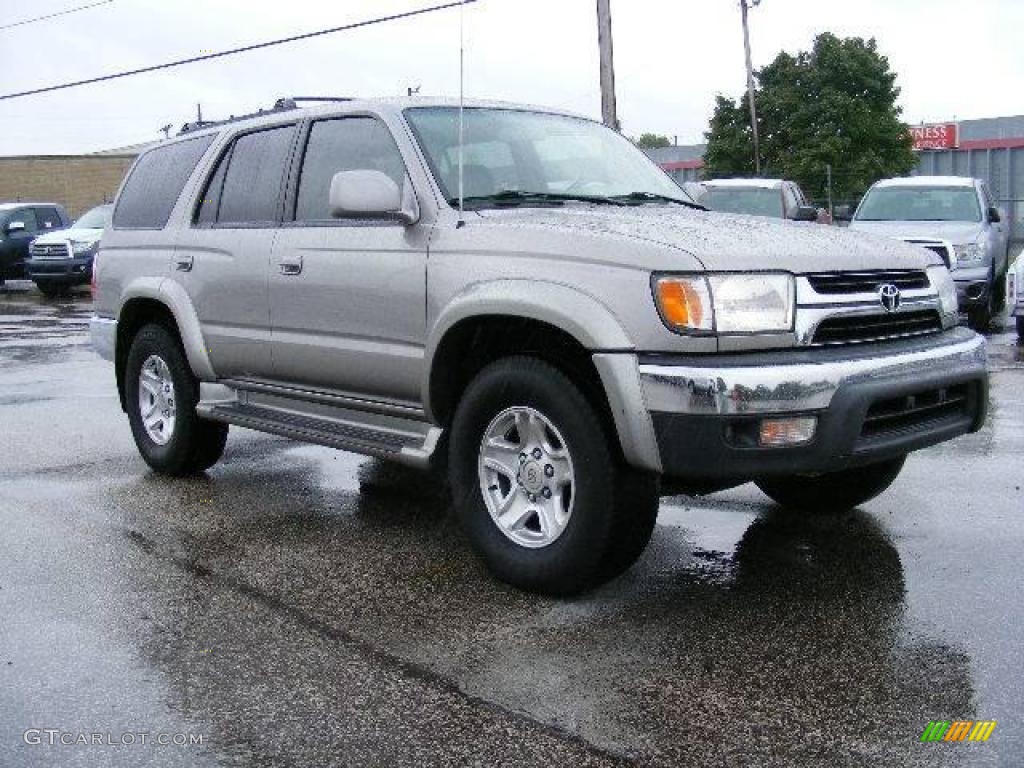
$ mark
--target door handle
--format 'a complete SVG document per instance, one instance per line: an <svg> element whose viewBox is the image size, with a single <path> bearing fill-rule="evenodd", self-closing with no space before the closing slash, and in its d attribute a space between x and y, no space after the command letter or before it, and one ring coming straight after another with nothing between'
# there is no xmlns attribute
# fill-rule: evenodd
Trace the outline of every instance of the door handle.
<svg viewBox="0 0 1024 768"><path fill-rule="evenodd" d="M302 256L298 256L279 263L279 270L281 274L290 276L300 274L302 271Z"/></svg>
<svg viewBox="0 0 1024 768"><path fill-rule="evenodd" d="M184 255L179 255L175 256L175 269L178 271L182 271L186 272L191 271L193 264L193 254L186 254Z"/></svg>

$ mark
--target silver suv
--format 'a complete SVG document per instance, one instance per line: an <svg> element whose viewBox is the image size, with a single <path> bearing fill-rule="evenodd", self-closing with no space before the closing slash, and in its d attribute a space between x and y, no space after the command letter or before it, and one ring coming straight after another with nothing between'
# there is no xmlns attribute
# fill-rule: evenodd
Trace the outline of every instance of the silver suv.
<svg viewBox="0 0 1024 768"><path fill-rule="evenodd" d="M777 502L817 512L859 505L891 485L909 452L979 429L988 394L983 339L958 327L955 287L937 254L898 241L781 221L703 211L625 138L593 121L558 111L487 103L399 100L359 101L272 113L188 132L141 155L125 181L98 256L93 342L115 365L117 386L139 451L153 469L174 476L203 471L219 460L231 424L424 467L445 464L457 513L473 545L496 576L522 588L557 594L577 593L626 569L643 551L654 527L660 493L717 490L753 480Z"/></svg>
<svg viewBox="0 0 1024 768"><path fill-rule="evenodd" d="M967 312L970 326L980 331L987 330L994 315L1003 309L1005 294L1003 288L1008 266L1009 229L1003 211L997 206L985 181L973 178L949 176L919 176L878 181L866 193L850 223L851 229L894 237L923 246L939 254L953 273L961 310Z"/></svg>

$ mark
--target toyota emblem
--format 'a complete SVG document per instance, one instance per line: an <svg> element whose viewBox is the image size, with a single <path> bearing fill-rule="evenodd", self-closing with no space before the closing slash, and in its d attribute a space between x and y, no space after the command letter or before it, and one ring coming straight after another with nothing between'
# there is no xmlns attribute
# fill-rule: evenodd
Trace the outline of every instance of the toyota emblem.
<svg viewBox="0 0 1024 768"><path fill-rule="evenodd" d="M891 313L897 311L901 305L901 294L900 290L896 285L890 284L883 284L879 286L878 292L880 303L886 311Z"/></svg>

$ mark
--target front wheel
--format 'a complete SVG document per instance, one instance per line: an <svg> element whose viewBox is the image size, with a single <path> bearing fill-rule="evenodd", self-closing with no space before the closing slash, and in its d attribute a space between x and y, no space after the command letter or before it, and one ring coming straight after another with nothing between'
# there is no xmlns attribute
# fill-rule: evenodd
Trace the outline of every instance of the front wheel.
<svg viewBox="0 0 1024 768"><path fill-rule="evenodd" d="M556 595L574 595L621 572L639 557L651 534L658 505L657 481L638 479L636 472L623 465L596 409L565 374L546 362L530 357L513 357L490 364L470 383L457 407L451 430L449 468L453 497L462 527L487 566L500 579L525 590Z"/></svg>
<svg viewBox="0 0 1024 768"><path fill-rule="evenodd" d="M125 368L126 403L130 425L139 452L150 467L164 475L181 476L203 471L217 462L223 453L228 432L227 425L201 420L196 413L199 388L178 339L162 326L152 324L143 327L132 341Z"/></svg>
<svg viewBox="0 0 1024 768"><path fill-rule="evenodd" d="M48 298L56 298L63 295L68 291L65 287L57 284L46 282L36 282L37 287L44 296Z"/></svg>
<svg viewBox="0 0 1024 768"><path fill-rule="evenodd" d="M809 512L824 513L843 511L856 507L880 495L893 483L903 467L906 456L891 460L836 472L811 475L797 475L763 479L755 482L757 486L779 505Z"/></svg>
<svg viewBox="0 0 1024 768"><path fill-rule="evenodd" d="M1018 337L1018 341L1021 343L1024 343L1024 316L1019 316L1015 318L1016 324L1016 329Z"/></svg>

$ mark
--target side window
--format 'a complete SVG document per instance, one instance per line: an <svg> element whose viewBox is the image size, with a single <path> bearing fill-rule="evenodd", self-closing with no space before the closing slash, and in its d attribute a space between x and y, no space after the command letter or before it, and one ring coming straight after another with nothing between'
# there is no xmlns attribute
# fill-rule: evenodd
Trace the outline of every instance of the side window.
<svg viewBox="0 0 1024 768"><path fill-rule="evenodd" d="M35 211L31 208L26 208L15 211L10 218L10 222L21 221L24 225L24 231L28 233L36 232L39 228Z"/></svg>
<svg viewBox="0 0 1024 768"><path fill-rule="evenodd" d="M215 222L217 218L224 181L231 154L230 146L223 154L218 163L217 168L209 181L199 202L199 208L195 219L197 223L210 225Z"/></svg>
<svg viewBox="0 0 1024 768"><path fill-rule="evenodd" d="M785 184L783 187L784 215L788 218L794 216L799 203L798 204L796 193L791 185Z"/></svg>
<svg viewBox="0 0 1024 768"><path fill-rule="evenodd" d="M36 208L35 211L40 229L44 230L59 229L64 226L59 214L56 209L49 207L44 208Z"/></svg>
<svg viewBox="0 0 1024 768"><path fill-rule="evenodd" d="M996 206L990 190L986 183L981 183L981 188L983 199L983 203L986 208Z"/></svg>
<svg viewBox="0 0 1024 768"><path fill-rule="evenodd" d="M398 149L387 127L379 120L367 116L317 121L312 125L300 175L295 216L296 221L315 221L330 220L329 195L331 181L335 173L348 170L377 170L387 175L401 187L404 182L406 170Z"/></svg>
<svg viewBox="0 0 1024 768"><path fill-rule="evenodd" d="M130 174L118 199L113 216L113 227L118 228L164 228L185 183L214 138L213 134L154 148L140 157Z"/></svg>
<svg viewBox="0 0 1024 768"><path fill-rule="evenodd" d="M220 224L265 223L277 221L283 176L295 130L294 124L242 135L234 143L223 179L223 184L216 221Z"/></svg>

